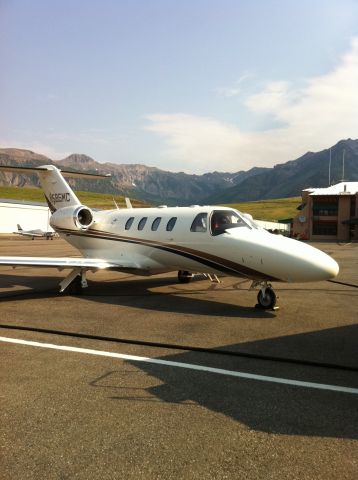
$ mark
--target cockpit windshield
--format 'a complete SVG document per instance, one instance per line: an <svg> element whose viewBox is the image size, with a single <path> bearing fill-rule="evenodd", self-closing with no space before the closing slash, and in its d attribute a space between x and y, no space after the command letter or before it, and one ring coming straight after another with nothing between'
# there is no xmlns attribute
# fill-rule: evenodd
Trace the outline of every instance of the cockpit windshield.
<svg viewBox="0 0 358 480"><path fill-rule="evenodd" d="M242 227L252 229L257 227L250 219L246 217L240 212L236 210L216 210L212 212L211 219L211 231L212 235L219 235L223 233L228 229Z"/></svg>
<svg viewBox="0 0 358 480"><path fill-rule="evenodd" d="M237 211L249 225L251 228L256 229L260 229L259 225L256 223L251 214L245 213L243 213L239 211Z"/></svg>

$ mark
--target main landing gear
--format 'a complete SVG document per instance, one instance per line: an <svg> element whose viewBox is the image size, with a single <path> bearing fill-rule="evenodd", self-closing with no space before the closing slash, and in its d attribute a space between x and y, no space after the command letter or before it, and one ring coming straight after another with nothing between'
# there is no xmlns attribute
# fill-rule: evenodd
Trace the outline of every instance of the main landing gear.
<svg viewBox="0 0 358 480"><path fill-rule="evenodd" d="M196 275L188 271L179 270L178 273L178 279L179 283L189 283L194 277ZM216 274L203 273L202 275L206 278L207 278L213 283L221 284L221 281Z"/></svg>
<svg viewBox="0 0 358 480"><path fill-rule="evenodd" d="M178 281L181 283L189 283L192 279L194 276L194 274L188 271L179 270L178 273Z"/></svg>
<svg viewBox="0 0 358 480"><path fill-rule="evenodd" d="M86 269L81 268L77 267L71 271L67 277L60 282L60 293L62 293L66 290L69 295L80 295L83 293L83 289L88 286L86 278Z"/></svg>
<svg viewBox="0 0 358 480"><path fill-rule="evenodd" d="M261 308L266 310L270 309L273 310L277 310L280 308L276 304L277 300L277 296L272 287L272 285L266 282L262 282L254 281L249 289L252 289L259 285L262 285L258 293L257 298L258 303L255 308Z"/></svg>

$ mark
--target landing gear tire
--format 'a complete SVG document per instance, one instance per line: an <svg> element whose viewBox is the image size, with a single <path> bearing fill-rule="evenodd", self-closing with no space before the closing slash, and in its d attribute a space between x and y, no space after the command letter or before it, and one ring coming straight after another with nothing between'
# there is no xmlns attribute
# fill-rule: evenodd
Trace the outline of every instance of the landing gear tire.
<svg viewBox="0 0 358 480"><path fill-rule="evenodd" d="M258 293L257 298L257 299L259 306L264 309L274 309L276 304L277 299L276 295L274 291L271 287L266 287L263 294L262 288Z"/></svg>
<svg viewBox="0 0 358 480"><path fill-rule="evenodd" d="M188 283L192 280L193 276L192 272L180 270L178 272L178 281L181 283Z"/></svg>

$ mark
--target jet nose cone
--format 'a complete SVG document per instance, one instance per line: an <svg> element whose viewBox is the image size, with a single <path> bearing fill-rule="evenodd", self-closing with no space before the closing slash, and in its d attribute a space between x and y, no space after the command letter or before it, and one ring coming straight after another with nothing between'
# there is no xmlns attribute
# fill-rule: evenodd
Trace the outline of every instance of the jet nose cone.
<svg viewBox="0 0 358 480"><path fill-rule="evenodd" d="M311 269L310 273L311 275L311 279L315 281L319 281L328 280L334 278L338 275L339 271L339 266L337 262L331 257L323 252L319 252L319 254L316 253L315 259L311 258L311 263L310 265Z"/></svg>
<svg viewBox="0 0 358 480"><path fill-rule="evenodd" d="M281 250L286 250L287 254L286 269L286 277L282 275L280 278L290 282L312 282L329 280L337 276L339 271L339 265L333 258L324 252L310 245L302 243L292 239L286 239L285 245L282 241Z"/></svg>
<svg viewBox="0 0 358 480"><path fill-rule="evenodd" d="M339 266L337 262L332 258L328 256L328 258L325 263L325 267L324 269L327 275L327 279L335 278L338 275L339 271Z"/></svg>

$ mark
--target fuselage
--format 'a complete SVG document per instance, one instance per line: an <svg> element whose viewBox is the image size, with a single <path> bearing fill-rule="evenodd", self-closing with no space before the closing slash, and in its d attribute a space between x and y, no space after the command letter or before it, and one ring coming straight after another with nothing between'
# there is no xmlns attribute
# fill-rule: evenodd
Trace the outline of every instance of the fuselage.
<svg viewBox="0 0 358 480"><path fill-rule="evenodd" d="M304 282L325 280L335 277L339 270L338 264L329 256L316 248L298 241L278 235L272 234L258 227L252 221L236 210L224 207L206 206L194 206L192 207L169 207L121 209L94 212L94 223L87 229L80 230L70 229L56 229L64 238L78 249L87 258L99 258L114 261L147 274L178 270L186 270L192 272L233 275L258 280L266 280L290 282ZM217 221L225 215L228 219L224 225L218 226Z"/></svg>

